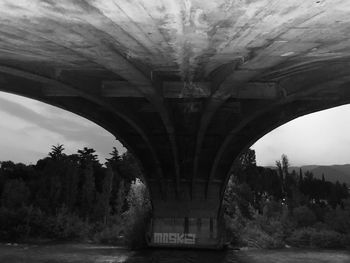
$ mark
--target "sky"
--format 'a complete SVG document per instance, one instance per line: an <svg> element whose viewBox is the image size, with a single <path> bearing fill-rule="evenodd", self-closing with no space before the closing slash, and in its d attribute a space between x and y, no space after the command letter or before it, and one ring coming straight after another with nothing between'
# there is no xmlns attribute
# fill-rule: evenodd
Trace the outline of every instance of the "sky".
<svg viewBox="0 0 350 263"><path fill-rule="evenodd" d="M99 156L102 163L104 163L106 158L110 157L109 154L113 150L113 146L117 147L121 153L125 152L125 148L117 141L113 135L94 123L77 115L53 106L23 97L2 92L0 92L0 161L11 160L15 162L30 163L35 164L36 161L47 156L51 149L52 145L63 144L65 149L66 154L76 153L78 149L86 147L94 148Z"/></svg>
<svg viewBox="0 0 350 263"><path fill-rule="evenodd" d="M0 161L11 160L15 162L31 163L35 164L37 160L46 157L52 146L58 144L64 144L66 154L71 154L84 147L94 148L103 163L115 145L122 154L126 149L111 134L92 122L77 115L50 105L16 95L0 92ZM275 161L279 159L283 153L288 156L291 165L296 166L314 164L321 164L325 165L350 163L350 104L311 114L298 118L274 130L257 141L251 148L255 150L258 165L266 166L275 165Z"/></svg>

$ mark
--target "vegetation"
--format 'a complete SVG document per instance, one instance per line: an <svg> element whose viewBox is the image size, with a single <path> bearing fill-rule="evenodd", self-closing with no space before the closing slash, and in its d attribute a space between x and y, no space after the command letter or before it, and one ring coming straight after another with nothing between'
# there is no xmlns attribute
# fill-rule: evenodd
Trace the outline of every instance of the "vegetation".
<svg viewBox="0 0 350 263"><path fill-rule="evenodd" d="M77 154L65 155L63 145L52 146L51 151L46 158L40 160L34 165L16 164L10 161L1 162L0 175L0 241L21 241L31 239L82 240L90 240L107 243L127 243L135 247L139 244L123 239L125 234L131 239L130 233L134 226L138 231L143 230L139 222L135 222L135 216L144 223L150 213L150 202L145 186L139 178L141 173L136 161L130 153L120 155L115 147L105 165L100 164L94 149L86 148L77 151ZM139 243L143 242L143 238L138 238Z"/></svg>
<svg viewBox="0 0 350 263"><path fill-rule="evenodd" d="M0 241L21 241L33 239L76 240L88 240L105 243L124 244L134 248L143 247L145 243L145 235L151 213L151 204L141 171L134 157L128 152L122 155L114 148L111 156L104 165L100 163L94 150L86 147L71 155L65 155L63 145L55 145L47 157L38 161L35 165L16 164L10 161L1 162L0 173ZM327 182L324 177L317 180L310 171L289 171L289 160L284 154L273 169L256 166L255 151L249 150L240 157L240 162L234 169L224 196L223 209L227 229L226 238L230 243L240 246L250 246L264 248L280 248L288 245L298 247L343 248L350 246L350 194L346 184Z"/></svg>
<svg viewBox="0 0 350 263"><path fill-rule="evenodd" d="M289 172L289 160L284 154L276 164L276 169L257 167L255 159L255 154L254 150L249 150L240 157L240 163L234 169L225 193L223 206L228 233L227 238L232 244L265 248L279 248L288 245L299 247L340 248L350 247L350 197L348 185L339 183L333 183L326 181L324 176L320 179L315 178L311 172L302 170Z"/></svg>

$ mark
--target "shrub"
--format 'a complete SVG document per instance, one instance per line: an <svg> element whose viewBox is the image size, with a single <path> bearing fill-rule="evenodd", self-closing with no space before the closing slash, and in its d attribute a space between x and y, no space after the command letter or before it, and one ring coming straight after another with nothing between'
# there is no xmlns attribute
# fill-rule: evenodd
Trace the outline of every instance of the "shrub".
<svg viewBox="0 0 350 263"><path fill-rule="evenodd" d="M93 235L92 236L93 241L105 244L120 245L124 244L124 235L123 237L124 227L125 227L120 216L121 215L114 215L109 217L108 224L106 225L102 223L96 223L92 231Z"/></svg>
<svg viewBox="0 0 350 263"><path fill-rule="evenodd" d="M310 243L311 247L324 248L339 248L343 246L343 239L342 235L334 231L328 230L322 230L320 231L315 231L311 236L311 238Z"/></svg>
<svg viewBox="0 0 350 263"><path fill-rule="evenodd" d="M245 220L239 213L234 216L235 217L230 217L226 215L224 217L225 231L226 237L225 235L225 240L231 244L236 245L240 245L242 242L241 238L243 229L244 229L245 224Z"/></svg>
<svg viewBox="0 0 350 263"><path fill-rule="evenodd" d="M74 214L69 213L67 208L63 207L58 212L56 216L50 217L49 222L51 229L50 234L49 232L51 238L66 240L70 240L75 239L82 240L87 238L90 231L91 227L88 222L84 221Z"/></svg>
<svg viewBox="0 0 350 263"><path fill-rule="evenodd" d="M121 236L122 231L122 227L119 225L112 225L110 226L106 226L99 231L94 234L93 239L94 241L99 243L115 245L119 245L123 243L123 240Z"/></svg>
<svg viewBox="0 0 350 263"><path fill-rule="evenodd" d="M0 239L6 241L17 241L20 239L26 238L30 235L34 233L38 235L43 232L41 226L43 217L39 209L33 209L30 207L23 207L19 209L12 210L2 207L0 210Z"/></svg>
<svg viewBox="0 0 350 263"><path fill-rule="evenodd" d="M330 230L321 230L317 231L316 229L312 228L305 228L299 229L294 231L291 236L287 239L288 243L296 247L301 247L322 248L338 248L344 246L344 236L334 231Z"/></svg>
<svg viewBox="0 0 350 263"><path fill-rule="evenodd" d="M10 209L14 208L18 208L28 203L28 199L30 195L30 191L29 189L23 180L19 179L11 179L13 180L9 180L5 183L2 195L2 205Z"/></svg>
<svg viewBox="0 0 350 263"><path fill-rule="evenodd" d="M273 237L275 236L270 235L263 230L259 226L252 222L251 222L247 224L247 225L244 229L242 234L242 238L243 244L250 247L254 247L267 249L276 248L280 248L284 247L284 242L279 238Z"/></svg>
<svg viewBox="0 0 350 263"><path fill-rule="evenodd" d="M260 215L256 215L255 218L254 222L265 232L271 236L272 236L277 239L282 240L284 239L285 234L284 227L282 221L278 218L268 218L265 216Z"/></svg>
<svg viewBox="0 0 350 263"><path fill-rule="evenodd" d="M305 227L313 225L316 221L316 217L312 210L310 209L306 206L298 206L300 207L296 207L293 211L294 219L295 219L298 226L301 227Z"/></svg>
<svg viewBox="0 0 350 263"><path fill-rule="evenodd" d="M328 212L325 216L325 221L329 227L331 229L344 234L350 234L350 211L344 210L340 209L342 208L337 207L337 208Z"/></svg>
<svg viewBox="0 0 350 263"><path fill-rule="evenodd" d="M149 196L145 185L138 179L132 183L127 197L127 201L129 206L129 210L124 214L125 224L125 238L126 244L132 249L146 247L147 244L146 239L146 233L149 226L151 215L151 208Z"/></svg>

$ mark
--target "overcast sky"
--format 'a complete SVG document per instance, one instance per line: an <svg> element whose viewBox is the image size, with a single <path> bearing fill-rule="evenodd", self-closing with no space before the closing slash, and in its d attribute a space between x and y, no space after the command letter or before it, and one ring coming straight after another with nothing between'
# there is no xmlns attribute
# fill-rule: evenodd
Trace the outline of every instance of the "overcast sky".
<svg viewBox="0 0 350 263"><path fill-rule="evenodd" d="M60 109L37 101L6 93L0 92L0 161L9 160L16 162L31 163L35 164L37 160L46 156L50 151L51 145L63 144L65 148L65 153L69 154L76 153L78 149L85 147L90 147L95 149L103 162L104 158L108 157L114 146L123 151L125 151L121 145L114 136L92 122L72 113Z"/></svg>
<svg viewBox="0 0 350 263"><path fill-rule="evenodd" d="M45 157L50 150L51 146L59 143L65 146L67 154L76 153L77 150L87 146L95 149L102 160L108 156L114 146L123 151L121 144L109 133L95 124L74 114L40 102L11 94L0 92L0 161L9 160L17 162L34 163L39 159ZM283 154L287 155L292 165L319 164L339 164L350 163L350 105L347 105L312 114L294 120L276 129L259 140L252 147L256 152L258 165L274 165L276 160Z"/></svg>

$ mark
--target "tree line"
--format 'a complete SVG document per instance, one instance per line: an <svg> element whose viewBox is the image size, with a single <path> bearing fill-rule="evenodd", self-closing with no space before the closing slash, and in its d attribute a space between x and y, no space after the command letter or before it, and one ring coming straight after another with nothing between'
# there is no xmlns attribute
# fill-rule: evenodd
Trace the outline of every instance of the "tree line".
<svg viewBox="0 0 350 263"><path fill-rule="evenodd" d="M45 158L38 160L36 164L27 165L10 161L1 161L0 172L0 241L11 241L42 238L70 240L74 239L121 244L127 243L132 247L145 245L145 233L151 213L151 203L143 178L142 170L134 156L128 152L120 155L115 147L104 165L100 162L94 149L85 147L70 155L64 154L64 145L55 145ZM350 246L350 197L348 185L338 182L328 182L323 175L322 179L315 178L310 171L289 171L289 160L284 154L274 168L257 167L255 153L252 149L242 154L233 170L224 195L222 209L226 223L225 234L228 242L241 246L255 246L268 248L281 247L285 245L323 247L329 248Z"/></svg>
<svg viewBox="0 0 350 263"><path fill-rule="evenodd" d="M256 163L255 151L250 149L241 155L239 161L233 169L224 197L223 208L228 224L231 228L234 241L245 239L245 244L250 240L260 240L263 247L277 247L282 246L289 242L290 244L306 246L313 246L340 247L350 245L350 198L349 187L344 183L326 181L324 174L321 179L315 178L311 171L289 171L290 164L286 155L282 155L281 160L276 161L276 168L259 167Z"/></svg>
<svg viewBox="0 0 350 263"><path fill-rule="evenodd" d="M58 144L52 147L47 157L38 160L36 164L27 165L10 161L1 161L0 174L0 195L1 199L0 216L0 239L17 239L25 237L36 236L67 239L91 236L103 232L107 235L107 227L117 228L109 235L115 235L115 239L124 229L125 222L121 217L132 209L134 195L133 191L144 191L145 187L140 180L136 181L137 178L142 178L141 170L134 156L128 152L120 155L115 147L105 163L101 164L94 149L86 147L70 155L65 154L63 145ZM143 189L138 190L140 184ZM141 195L146 196L147 192Z"/></svg>

